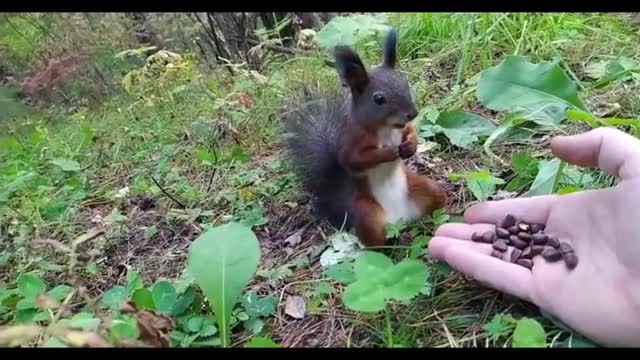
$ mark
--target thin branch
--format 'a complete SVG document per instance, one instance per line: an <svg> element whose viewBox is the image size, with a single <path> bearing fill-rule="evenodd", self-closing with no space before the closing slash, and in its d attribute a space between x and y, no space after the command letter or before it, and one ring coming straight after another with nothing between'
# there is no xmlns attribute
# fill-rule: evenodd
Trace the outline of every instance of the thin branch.
<svg viewBox="0 0 640 360"><path fill-rule="evenodd" d="M183 209L186 209L186 206L171 195L162 187L154 177L151 177L152 180L159 189L170 199Z"/></svg>
<svg viewBox="0 0 640 360"><path fill-rule="evenodd" d="M268 44L259 42L259 41L251 39L246 39L246 42L251 45L256 46L260 45L272 51L289 54L293 55L296 54L300 54L307 53L306 51L299 49L281 46Z"/></svg>

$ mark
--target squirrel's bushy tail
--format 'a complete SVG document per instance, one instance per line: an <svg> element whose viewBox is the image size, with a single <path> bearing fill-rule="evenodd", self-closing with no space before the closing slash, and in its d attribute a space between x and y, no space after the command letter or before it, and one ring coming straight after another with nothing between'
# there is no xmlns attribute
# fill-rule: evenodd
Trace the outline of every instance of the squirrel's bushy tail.
<svg viewBox="0 0 640 360"><path fill-rule="evenodd" d="M348 119L349 109L341 95L323 96L319 93L306 88L304 99L289 108L284 116L285 140L289 157L292 161L296 172L302 182L304 190L311 194L316 211L335 227L350 226L348 205L354 192L352 180L338 162L338 147L340 137L343 133Z"/></svg>

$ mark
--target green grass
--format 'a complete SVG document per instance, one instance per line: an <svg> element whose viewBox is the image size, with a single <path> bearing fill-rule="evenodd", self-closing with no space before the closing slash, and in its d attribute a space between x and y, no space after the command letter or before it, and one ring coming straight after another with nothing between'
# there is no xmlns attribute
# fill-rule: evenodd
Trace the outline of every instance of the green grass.
<svg viewBox="0 0 640 360"><path fill-rule="evenodd" d="M426 259L431 289L407 304L391 303L388 321L383 313L367 316L346 309L341 300L345 285L326 278L318 262L325 238L336 232L317 222L299 193L297 181L282 153L279 117L286 102L308 84L325 90L338 86L335 70L323 64L324 54L311 53L295 57L274 56L258 76L241 67L233 79L223 69L201 70L197 57L184 53L177 66L157 78L146 73L139 60L118 63L110 56L127 49L107 40L101 43L105 49L91 59L93 64L113 74L139 69L142 79L125 88L121 77L114 75L107 95L98 102L49 103L47 107L20 109L19 102L3 92L0 96L0 272L0 323L13 325L27 321L39 312L15 308L25 296L17 290L19 275L34 273L51 288L65 283L75 289L72 299L55 299L73 311L64 315L57 306L39 323L46 326L79 313L92 318L103 312L119 321L101 334L109 341L131 341L136 335L131 316L104 308L104 294L117 286L133 286L125 271L140 273L145 290L164 278L174 285L180 299L195 294L182 313L172 315L177 324L171 336L172 346L206 346L219 344L213 318L188 274L183 273L188 246L206 226L235 220L251 227L260 239L263 255L258 273L243 295L256 291L261 299L278 302L275 309L258 318L247 316L246 304L236 306L232 320L232 345L241 346L256 335L271 338L282 346L509 346L512 342L513 325L504 336L492 340L484 327L497 314L512 314L513 318L531 317L541 322L549 337L564 341L570 333L541 317L527 305L484 288L431 261L423 249L427 241L389 246L384 252L397 261L412 253ZM391 14L389 22L399 27L398 51L401 66L414 88L419 108L425 111L467 110L486 117L497 125L506 115L485 109L474 96L478 72L501 62L508 55L521 55L533 63L554 59L580 90L580 95L596 115L617 108L611 116L637 119L640 115L639 78L631 72L598 89L586 69L596 62L620 59L640 60L637 30L627 19L611 14L435 14ZM484 154L481 141L466 149L455 147L444 134L426 140L437 145L423 156L432 166L433 176L445 182L452 198L451 216L395 226L391 233L430 237L438 224L459 219L460 211L477 200L467 180L449 180L448 174L467 174L483 170L506 181L494 189L525 192L537 177L537 164L548 158L544 134L580 132L588 127L584 124L566 121L556 130L531 129L533 137L501 139L491 148L505 163L495 162ZM31 50L49 45L20 17L15 22L28 38L15 34L5 23L0 28L0 41L8 49L13 70L26 68ZM610 186L614 180L597 171L590 170L561 183L562 191ZM286 315L286 299L294 294L306 299L308 313L302 321ZM381 57L378 40L365 39L356 44L368 64L377 63ZM91 87L75 78L68 85L69 97L82 98ZM60 345L65 336L34 338L32 344ZM97 228L105 232L68 250L63 250ZM155 206L143 211L140 200L151 199ZM319 282L328 284L320 293L315 289ZM302 228L298 242L291 237Z"/></svg>

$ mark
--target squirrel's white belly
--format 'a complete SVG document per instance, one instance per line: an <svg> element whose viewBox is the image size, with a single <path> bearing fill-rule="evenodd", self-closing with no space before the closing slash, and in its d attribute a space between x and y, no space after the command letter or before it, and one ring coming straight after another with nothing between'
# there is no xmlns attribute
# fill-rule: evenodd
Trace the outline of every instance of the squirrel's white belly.
<svg viewBox="0 0 640 360"><path fill-rule="evenodd" d="M369 170L367 176L371 192L374 197L384 210L385 214L385 222L395 222L401 219L405 221L411 221L416 220L422 215L412 199L409 198L408 186L405 172L402 166L402 160L399 159L395 161L381 164L376 167ZM402 138L401 130L386 128L380 130L378 134L380 143L380 146L398 146Z"/></svg>

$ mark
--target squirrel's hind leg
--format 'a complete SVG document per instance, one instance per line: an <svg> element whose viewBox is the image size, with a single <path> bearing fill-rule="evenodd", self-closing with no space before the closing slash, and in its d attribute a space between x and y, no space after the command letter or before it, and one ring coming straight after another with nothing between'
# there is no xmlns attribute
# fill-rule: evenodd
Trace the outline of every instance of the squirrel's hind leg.
<svg viewBox="0 0 640 360"><path fill-rule="evenodd" d="M405 169L407 180L409 196L415 203L424 216L430 214L436 210L445 207L447 203L447 196L445 191L435 180L423 175L418 175L406 168Z"/></svg>
<svg viewBox="0 0 640 360"><path fill-rule="evenodd" d="M355 196L353 211L354 219L354 226L356 235L362 244L367 247L376 246L383 246L385 242L384 226L385 222L384 210L373 197L364 193Z"/></svg>

